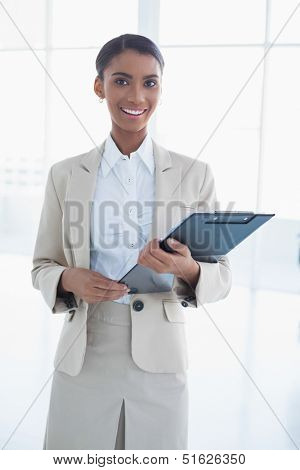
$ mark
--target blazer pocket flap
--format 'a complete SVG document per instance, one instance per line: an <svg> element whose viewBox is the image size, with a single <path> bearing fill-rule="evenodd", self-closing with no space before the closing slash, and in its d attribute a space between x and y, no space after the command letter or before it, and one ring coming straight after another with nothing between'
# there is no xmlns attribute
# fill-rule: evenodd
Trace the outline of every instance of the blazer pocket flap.
<svg viewBox="0 0 300 470"><path fill-rule="evenodd" d="M182 323L186 322L186 313L183 306L182 306L180 301L172 300L162 300L164 309L167 319L171 322L176 322Z"/></svg>

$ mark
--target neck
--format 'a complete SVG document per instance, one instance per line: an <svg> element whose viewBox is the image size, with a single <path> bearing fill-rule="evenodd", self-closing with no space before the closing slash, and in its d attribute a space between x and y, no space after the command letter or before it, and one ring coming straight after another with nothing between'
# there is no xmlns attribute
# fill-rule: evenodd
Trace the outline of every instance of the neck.
<svg viewBox="0 0 300 470"><path fill-rule="evenodd" d="M147 134L147 129L146 127L137 132L129 132L122 129L113 127L110 133L116 145L122 154L130 156L130 154L138 149L145 138Z"/></svg>

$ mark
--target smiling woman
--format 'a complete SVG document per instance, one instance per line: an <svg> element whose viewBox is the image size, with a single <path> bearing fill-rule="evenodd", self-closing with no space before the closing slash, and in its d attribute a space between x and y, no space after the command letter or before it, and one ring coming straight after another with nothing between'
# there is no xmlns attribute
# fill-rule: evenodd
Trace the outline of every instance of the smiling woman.
<svg viewBox="0 0 300 470"><path fill-rule="evenodd" d="M34 287L40 290L53 313L65 313L65 318L54 361L54 370L44 449L187 449L189 404L187 377L188 359L185 328L187 306L195 308L206 302L214 302L227 296L231 286L231 273L228 258L224 257L212 265L194 260L188 247L178 242L169 254L159 247L158 240L171 227L178 223L178 213L173 209L182 202L191 207L196 202L198 208L214 210L216 195L213 175L208 164L168 150L154 141L147 131L147 125L161 98L164 61L158 48L148 37L126 34L111 40L102 47L96 59L97 76L94 82L94 91L101 101L106 100L112 123L112 129L105 141L88 152L56 163L50 168L33 260L32 278ZM129 294L127 287L118 282L137 263L158 272L175 274L172 291ZM189 171L193 162L193 172Z"/></svg>

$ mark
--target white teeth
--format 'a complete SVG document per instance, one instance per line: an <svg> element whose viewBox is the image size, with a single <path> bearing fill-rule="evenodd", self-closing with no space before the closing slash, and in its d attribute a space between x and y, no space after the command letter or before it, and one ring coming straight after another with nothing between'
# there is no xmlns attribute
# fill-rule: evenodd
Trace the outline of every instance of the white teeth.
<svg viewBox="0 0 300 470"><path fill-rule="evenodd" d="M131 114L138 115L142 114L144 111L138 111L132 110L125 108L120 108L127 113Z"/></svg>

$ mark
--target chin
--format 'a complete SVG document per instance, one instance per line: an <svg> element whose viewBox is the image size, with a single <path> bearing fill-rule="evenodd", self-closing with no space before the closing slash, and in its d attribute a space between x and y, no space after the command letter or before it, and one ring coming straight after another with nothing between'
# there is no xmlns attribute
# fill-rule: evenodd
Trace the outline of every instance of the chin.
<svg viewBox="0 0 300 470"><path fill-rule="evenodd" d="M122 131L135 133L138 132L146 127L147 127L147 123L143 123L142 126L132 125L125 126L124 123L119 123L115 121L114 120L114 125L119 129Z"/></svg>

